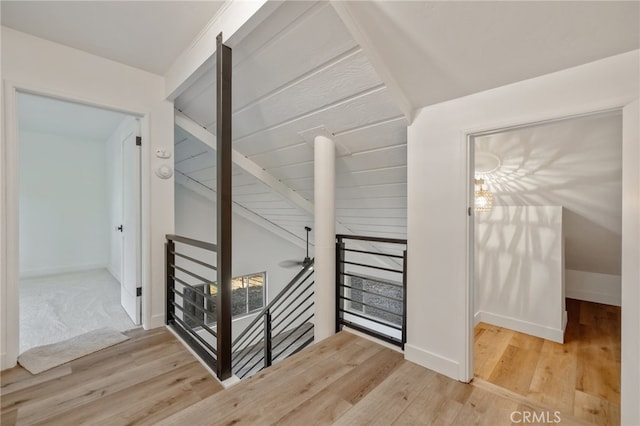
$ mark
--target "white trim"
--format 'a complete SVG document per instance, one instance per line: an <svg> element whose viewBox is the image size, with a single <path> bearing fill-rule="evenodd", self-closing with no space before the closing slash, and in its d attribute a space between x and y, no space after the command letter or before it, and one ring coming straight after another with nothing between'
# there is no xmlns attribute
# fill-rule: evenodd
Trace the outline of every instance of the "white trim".
<svg viewBox="0 0 640 426"><path fill-rule="evenodd" d="M393 350L400 353L404 353L404 351L399 347L390 343L374 337L368 334L361 332L350 327L345 325L341 330L355 335L385 347Z"/></svg>
<svg viewBox="0 0 640 426"><path fill-rule="evenodd" d="M109 270L109 265L102 263L95 264L86 264L52 268L34 269L20 272L20 279L27 278L35 278L44 276L61 274L86 271L98 269L105 269Z"/></svg>
<svg viewBox="0 0 640 426"><path fill-rule="evenodd" d="M418 364L424 367L448 376L449 377L461 377L460 364L456 361L439 355L409 344L405 344L405 359Z"/></svg>
<svg viewBox="0 0 640 426"><path fill-rule="evenodd" d="M526 321L519 319L491 313L483 311L479 311L474 317L476 322L483 322L534 336L553 341L559 343L563 343L564 339L564 333L566 326L566 310L563 314L563 329L557 329Z"/></svg>
<svg viewBox="0 0 640 426"><path fill-rule="evenodd" d="M5 197L2 204L2 229L7 231L3 243L6 256L6 270L1 277L5 280L1 286L6 293L2 303L2 323L5 328L3 335L6 339L3 343L5 347L0 368L2 370L16 366L19 344L19 236L18 232L19 224L18 199L19 195L18 178L18 131L16 97L18 92L33 94L120 112L140 118L143 129L143 139L148 140L149 119L148 114L112 104L104 103L75 94L52 90L15 81L3 80L4 97L4 113L5 137L4 141L5 155L2 166L4 173L2 177L5 186ZM149 164L149 144L142 143L143 162L142 167L143 178L142 185L142 207L143 211L142 232L148 236L148 240L142 239L142 251L143 326L149 329L151 306L150 291L150 256L151 252L149 207L150 197Z"/></svg>
<svg viewBox="0 0 640 426"><path fill-rule="evenodd" d="M621 275L616 275L595 273L591 272L566 269L565 274L566 292L565 296L569 298L616 306L621 306L622 301L621 286Z"/></svg>

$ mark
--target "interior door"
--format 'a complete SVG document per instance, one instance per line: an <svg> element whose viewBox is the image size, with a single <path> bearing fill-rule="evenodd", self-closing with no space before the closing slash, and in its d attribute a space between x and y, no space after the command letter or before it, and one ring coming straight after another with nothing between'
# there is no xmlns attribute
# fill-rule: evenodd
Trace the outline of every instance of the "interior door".
<svg viewBox="0 0 640 426"><path fill-rule="evenodd" d="M132 131L122 138L122 193L123 197L122 204L123 209L122 238L122 255L121 304L136 325L141 324L141 278L140 257L141 240L140 236L141 222L141 187L140 147L137 143L139 122L135 119Z"/></svg>

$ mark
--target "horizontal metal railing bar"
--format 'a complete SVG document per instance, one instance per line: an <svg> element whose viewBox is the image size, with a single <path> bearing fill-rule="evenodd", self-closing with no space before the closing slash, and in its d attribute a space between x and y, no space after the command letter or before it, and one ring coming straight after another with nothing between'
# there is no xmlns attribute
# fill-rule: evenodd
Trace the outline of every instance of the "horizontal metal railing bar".
<svg viewBox="0 0 640 426"><path fill-rule="evenodd" d="M365 303L361 301L354 300L345 296L340 296L340 299L345 300L351 301L351 302L355 303L372 308L383 312L402 318L403 315L400 313L400 314L372 305Z"/></svg>
<svg viewBox="0 0 640 426"><path fill-rule="evenodd" d="M379 293L372 292L367 290L356 288L342 284L341 287L350 289L354 291L357 291L373 295L382 297L386 299L391 300L402 303L404 301L401 299L399 299L388 296L382 295Z"/></svg>
<svg viewBox="0 0 640 426"><path fill-rule="evenodd" d="M369 281L374 281L382 283L382 284L404 289L403 285L399 283L397 284L390 281L378 281L378 278L369 277L348 272L345 272L341 275L348 276L358 278Z"/></svg>
<svg viewBox="0 0 640 426"><path fill-rule="evenodd" d="M311 262L300 271L280 292L271 302L260 311L254 319L245 329L234 341L232 344L232 347L236 345L240 340L257 322L262 320L262 316L270 309L275 306L276 302L277 302L283 298L291 288L295 286L302 276L309 272L302 282L306 281L313 272L312 267L315 259L311 259Z"/></svg>
<svg viewBox="0 0 640 426"><path fill-rule="evenodd" d="M303 314L308 311L308 309L313 307L313 303L312 303L308 306L304 308L306 309L301 310L291 321L281 328L282 331L286 330L288 326L292 324ZM305 299L303 303L307 301L314 294L312 291L311 294ZM291 313L295 312L295 310L292 310ZM284 323L284 319L283 321L280 323ZM303 306L302 304L299 306ZM288 314L287 319L289 315Z"/></svg>
<svg viewBox="0 0 640 426"><path fill-rule="evenodd" d="M310 335L312 336L304 342L289 355L292 356L294 355L314 342L314 335ZM310 331L313 331L313 329L310 329Z"/></svg>
<svg viewBox="0 0 640 426"><path fill-rule="evenodd" d="M291 308L298 300L301 297L307 292L314 283L314 281L311 281L308 285L291 300L290 301L288 305L278 312L274 312L275 310L276 309L272 310L272 322L275 322L282 314L286 312L287 308Z"/></svg>
<svg viewBox="0 0 640 426"><path fill-rule="evenodd" d="M236 348L236 351L240 351L254 342L256 337L262 337L262 333L264 326L262 322L258 327L254 327L246 334L241 342L235 343L231 346ZM257 330L258 334L254 335Z"/></svg>
<svg viewBox="0 0 640 426"><path fill-rule="evenodd" d="M216 357L218 355L213 355L202 346L200 346L194 337L180 326L174 322L168 324L205 362L206 362L213 371L215 371L217 362Z"/></svg>
<svg viewBox="0 0 640 426"><path fill-rule="evenodd" d="M275 352L276 347L286 343L288 337L293 335L302 327L307 326L308 329L303 332L302 335L306 334L309 330L313 330L313 324L309 327L310 323L307 322L308 320L301 323L293 329L284 331L278 334L278 336L285 334L287 335L272 346L272 351ZM312 313L310 318L314 317ZM297 337L294 341L297 341Z"/></svg>
<svg viewBox="0 0 640 426"><path fill-rule="evenodd" d="M373 242L387 243L398 244L407 244L407 239L399 239L376 237L361 236L341 234L337 234L336 237L337 240L355 240Z"/></svg>
<svg viewBox="0 0 640 426"><path fill-rule="evenodd" d="M204 283L208 283L213 284L213 281L205 277L203 277L188 270L179 266L178 266L174 264L170 265L172 267L176 270L180 271L197 279L204 282Z"/></svg>
<svg viewBox="0 0 640 426"><path fill-rule="evenodd" d="M293 315L299 308L303 308L294 319L285 326L280 329L283 331L301 315L309 309L313 307L314 304L312 300L310 304L304 306L307 302L314 294L313 290L303 301L289 312L280 322L280 323L273 327L273 331L286 321L291 315Z"/></svg>
<svg viewBox="0 0 640 426"><path fill-rule="evenodd" d="M347 320L342 320L341 322L342 324L371 336L382 340L397 346L403 347L403 343L399 339L380 333Z"/></svg>
<svg viewBox="0 0 640 426"><path fill-rule="evenodd" d="M212 303L216 303L217 301L215 296L207 294L203 291L194 286L199 285L208 285L208 283L190 284L181 279L176 277L173 275L171 275L171 278L184 286L188 287L193 291L199 295L202 296Z"/></svg>
<svg viewBox="0 0 640 426"><path fill-rule="evenodd" d="M214 266L205 262L183 254L176 251L170 252L176 256L177 256L185 259L200 265L206 267L215 271L218 269Z"/></svg>
<svg viewBox="0 0 640 426"><path fill-rule="evenodd" d="M403 274L403 270L399 270L388 268L377 266L360 263L347 261L340 261L340 263L352 265L356 266L360 266L374 269Z"/></svg>
<svg viewBox="0 0 640 426"><path fill-rule="evenodd" d="M342 309L339 309L340 312L350 314L364 319L370 321L383 325L396 330L402 331L402 328L391 324L386 322L380 321L370 317L350 311ZM341 321L344 321L344 318L341 318Z"/></svg>
<svg viewBox="0 0 640 426"><path fill-rule="evenodd" d="M213 314L211 311L207 311L204 307L194 302L187 297L182 293L176 289L171 287L171 291L175 294L183 298L183 302L184 301L188 303L192 306L194 307L204 314L209 316L213 316Z"/></svg>
<svg viewBox="0 0 640 426"><path fill-rule="evenodd" d="M174 316L174 320L178 322L184 330L188 332L194 337L204 346L212 353L217 356L217 352L215 348L214 348L199 335L190 327L180 319L178 317Z"/></svg>
<svg viewBox="0 0 640 426"><path fill-rule="evenodd" d="M244 377L252 371L260 362L264 360L264 356L262 356L258 361L251 366L252 367L248 369L243 376Z"/></svg>
<svg viewBox="0 0 640 426"><path fill-rule="evenodd" d="M299 291L301 287L305 284L314 273L312 269L305 277L298 281L297 285L293 286L287 293L287 294L277 300L272 303L270 311L273 312L278 309L294 294ZM307 289L300 291L301 294Z"/></svg>
<svg viewBox="0 0 640 426"><path fill-rule="evenodd" d="M204 249L210 251L217 252L217 248L216 244L211 243L203 241L193 239L176 235L170 234L171 235L166 235L166 239L172 241L186 244Z"/></svg>
<svg viewBox="0 0 640 426"><path fill-rule="evenodd" d="M257 347L263 340L263 330L259 329L255 329L259 331L259 333L255 335L248 341L247 341L245 346L241 349L237 349L235 353L240 354L232 360L234 366L238 364L248 355L252 352L253 348Z"/></svg>
<svg viewBox="0 0 640 426"><path fill-rule="evenodd" d="M252 356L248 358L246 362L237 368L238 371L242 370L245 366L246 366L253 360L254 360L257 355L261 355L261 358L258 359L258 362L264 358L263 353L265 352L261 350L256 350L258 351L252 352L253 354ZM254 368L257 363L252 366L250 370Z"/></svg>
<svg viewBox="0 0 640 426"><path fill-rule="evenodd" d="M347 248L343 248L340 250L344 251L361 253L365 254L369 254L379 256L397 258L402 259L403 257L402 255L390 254L389 253L375 252L363 250L353 249Z"/></svg>
<svg viewBox="0 0 640 426"><path fill-rule="evenodd" d="M272 357L274 358L272 359L276 359L281 355L286 352L286 350L290 347L296 342L310 330L313 330L313 328L310 328L307 330L295 339L281 351L276 355ZM312 317L313 319L313 313L301 324L301 325L306 324ZM297 329L298 328L294 329L297 330Z"/></svg>
<svg viewBox="0 0 640 426"><path fill-rule="evenodd" d="M171 301L170 304L182 311L184 315L185 315L197 323L199 327L201 327L212 335L212 336L217 337L217 333L213 330L201 320L195 317L190 313L185 310L183 306L180 305L173 301ZM193 325L188 327L193 328Z"/></svg>

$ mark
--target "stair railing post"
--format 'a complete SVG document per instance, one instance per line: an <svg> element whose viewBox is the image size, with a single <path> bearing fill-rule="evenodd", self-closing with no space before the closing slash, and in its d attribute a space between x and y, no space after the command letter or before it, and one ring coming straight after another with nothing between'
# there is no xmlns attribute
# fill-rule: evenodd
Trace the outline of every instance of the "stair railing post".
<svg viewBox="0 0 640 426"><path fill-rule="evenodd" d="M217 126L217 142L216 146L217 164L216 206L217 210L216 224L217 230L217 280L218 284L217 303L217 353L216 372L219 380L226 380L232 376L232 289L231 285L232 277L232 127L232 103L231 90L232 56L231 49L222 43L222 32L217 37L216 60L216 82L217 96L216 100Z"/></svg>
<svg viewBox="0 0 640 426"><path fill-rule="evenodd" d="M165 324L169 325L174 323L175 309L174 305L175 299L175 294L173 290L175 286L175 281L173 277L175 276L175 270L174 266L175 262L175 244L173 240L168 240L165 244L165 266L166 298L166 311Z"/></svg>
<svg viewBox="0 0 640 426"><path fill-rule="evenodd" d="M336 290L335 323L335 330L337 334L342 328L341 320L344 301L342 297L343 296L344 274L344 253L345 245L341 236L336 237L336 260L335 264L336 270L336 275L335 282Z"/></svg>
<svg viewBox="0 0 640 426"><path fill-rule="evenodd" d="M403 350L407 339L407 251L406 248L403 252L403 267L402 286L403 290L402 295L402 334L401 338L402 342L402 348Z"/></svg>
<svg viewBox="0 0 640 426"><path fill-rule="evenodd" d="M265 368L272 365L272 321L271 314L269 310L267 310L264 315L264 364Z"/></svg>

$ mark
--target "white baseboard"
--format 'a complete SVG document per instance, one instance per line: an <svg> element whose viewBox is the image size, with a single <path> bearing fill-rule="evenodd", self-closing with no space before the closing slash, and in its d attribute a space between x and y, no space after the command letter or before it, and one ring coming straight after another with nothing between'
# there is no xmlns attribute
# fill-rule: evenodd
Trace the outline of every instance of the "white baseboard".
<svg viewBox="0 0 640 426"><path fill-rule="evenodd" d="M538 337L560 343L564 343L564 332L567 321L567 316L566 311L563 312L562 323L562 327L557 329L526 321L515 318L504 316L483 311L480 311L474 315L478 322L483 322Z"/></svg>
<svg viewBox="0 0 640 426"><path fill-rule="evenodd" d="M565 271L565 286L566 284L565 296L569 298L616 306L621 306L621 275L604 274L567 269Z"/></svg>
<svg viewBox="0 0 640 426"><path fill-rule="evenodd" d="M46 268L29 270L20 272L20 278L35 278L50 275L54 275L66 273L81 272L90 270L97 269L107 268L107 265L103 263L98 264L88 264L68 266L51 268Z"/></svg>
<svg viewBox="0 0 640 426"><path fill-rule="evenodd" d="M0 355L0 370L4 371L4 370L12 368L16 366L17 364L17 358L14 357L14 359L9 359L8 353L4 352L3 351Z"/></svg>
<svg viewBox="0 0 640 426"><path fill-rule="evenodd" d="M106 268L108 271L116 281L121 282L120 277L120 271L115 271L113 265L109 264Z"/></svg>
<svg viewBox="0 0 640 426"><path fill-rule="evenodd" d="M405 359L447 376L455 380L464 380L460 374L460 365L458 362L428 351L422 348L417 347L407 343L405 346Z"/></svg>
<svg viewBox="0 0 640 426"><path fill-rule="evenodd" d="M146 330L152 329L160 327L165 326L165 315L163 314L159 314L151 317L148 323L143 323L143 328Z"/></svg>

